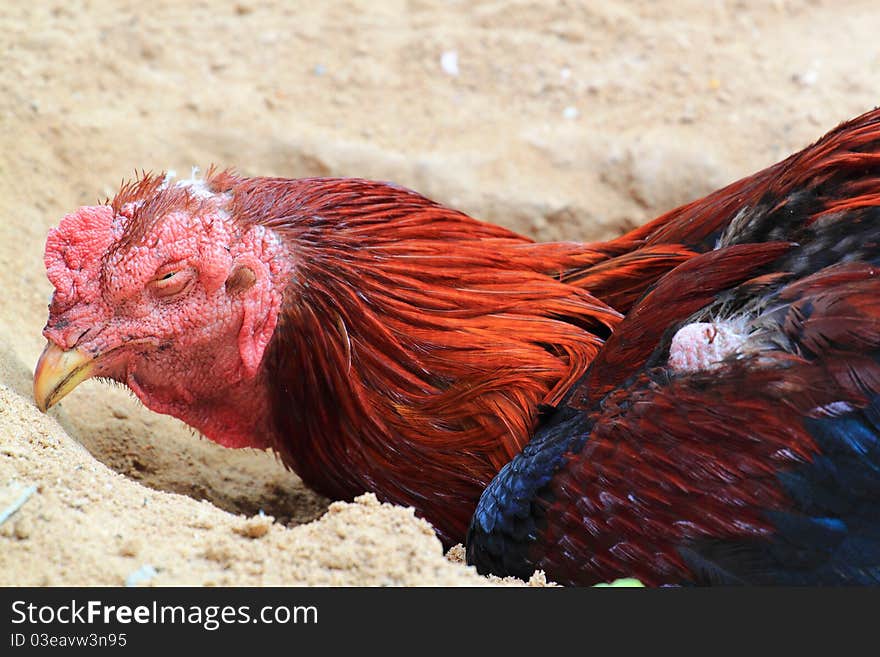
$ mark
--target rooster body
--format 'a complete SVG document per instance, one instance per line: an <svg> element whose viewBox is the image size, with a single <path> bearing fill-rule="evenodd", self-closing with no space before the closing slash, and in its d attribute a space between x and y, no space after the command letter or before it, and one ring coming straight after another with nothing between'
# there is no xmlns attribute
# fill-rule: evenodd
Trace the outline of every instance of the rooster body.
<svg viewBox="0 0 880 657"><path fill-rule="evenodd" d="M538 568L559 583L585 585L633 575L647 584L880 584L880 254L880 112L874 111L843 125L812 146L773 167L664 216L631 236L651 244L672 241L697 254L665 275L634 303L587 371L554 412L546 415L529 446L499 473L482 496L469 531L467 557L482 572L526 576Z"/></svg>
<svg viewBox="0 0 880 657"><path fill-rule="evenodd" d="M151 409L176 416L221 445L272 449L315 490L337 500L372 491L386 501L409 505L433 524L446 546L468 537L468 559L483 572L526 576L539 567L560 583L587 584L635 575L647 583L863 583L876 581L880 562L878 413L880 325L875 267L880 256L880 111L843 125L799 154L610 242L538 244L502 228L485 224L395 185L362 180L249 178L210 171L204 180L176 183L149 174L123 187L112 202L75 211L48 235L45 260L55 292L44 334L49 342L35 372L34 397L45 410L90 376L123 382Z"/></svg>

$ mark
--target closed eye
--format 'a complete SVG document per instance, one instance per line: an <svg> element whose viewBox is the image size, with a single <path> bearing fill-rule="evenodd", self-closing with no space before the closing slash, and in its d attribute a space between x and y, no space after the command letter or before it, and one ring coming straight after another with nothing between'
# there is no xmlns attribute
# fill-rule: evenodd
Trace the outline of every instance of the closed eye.
<svg viewBox="0 0 880 657"><path fill-rule="evenodd" d="M188 290L195 277L195 272L190 268L174 269L158 273L156 277L148 283L148 287L157 297L166 298L176 296Z"/></svg>

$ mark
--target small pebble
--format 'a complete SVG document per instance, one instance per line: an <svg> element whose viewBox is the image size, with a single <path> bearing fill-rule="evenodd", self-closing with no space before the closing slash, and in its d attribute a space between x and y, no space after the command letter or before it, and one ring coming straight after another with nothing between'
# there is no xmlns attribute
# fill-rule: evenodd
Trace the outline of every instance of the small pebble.
<svg viewBox="0 0 880 657"><path fill-rule="evenodd" d="M30 521L26 518L20 518L15 524L13 530L14 536L19 540L26 540L32 535L32 527Z"/></svg>
<svg viewBox="0 0 880 657"><path fill-rule="evenodd" d="M155 568L149 564L144 564L141 567L129 574L125 581L125 586L130 587L134 587L148 582L158 574Z"/></svg>
<svg viewBox="0 0 880 657"><path fill-rule="evenodd" d="M816 84L819 76L817 71L814 69L810 69L801 73L797 73L792 76L792 80L801 87L810 87Z"/></svg>
<svg viewBox="0 0 880 657"><path fill-rule="evenodd" d="M451 76L459 76L459 70L458 55L457 51L452 50L443 52L441 56L440 62L442 70L447 74Z"/></svg>
<svg viewBox="0 0 880 657"><path fill-rule="evenodd" d="M248 538L256 539L265 536L269 531L274 520L271 516L261 514L246 520L244 524L234 530L239 534Z"/></svg>
<svg viewBox="0 0 880 657"><path fill-rule="evenodd" d="M466 564L466 552L464 546L459 543L450 548L446 555L446 559L454 563Z"/></svg>
<svg viewBox="0 0 880 657"><path fill-rule="evenodd" d="M140 551L140 542L136 539L132 538L125 541L120 545L119 552L120 555L126 557L135 557Z"/></svg>

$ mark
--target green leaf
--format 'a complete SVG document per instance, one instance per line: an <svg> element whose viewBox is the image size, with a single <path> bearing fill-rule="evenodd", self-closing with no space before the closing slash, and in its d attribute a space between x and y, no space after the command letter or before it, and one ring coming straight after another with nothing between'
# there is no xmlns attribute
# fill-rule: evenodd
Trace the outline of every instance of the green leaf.
<svg viewBox="0 0 880 657"><path fill-rule="evenodd" d="M596 587L644 587L644 585L638 580L634 578L622 578L614 581L610 583L602 583L594 585Z"/></svg>

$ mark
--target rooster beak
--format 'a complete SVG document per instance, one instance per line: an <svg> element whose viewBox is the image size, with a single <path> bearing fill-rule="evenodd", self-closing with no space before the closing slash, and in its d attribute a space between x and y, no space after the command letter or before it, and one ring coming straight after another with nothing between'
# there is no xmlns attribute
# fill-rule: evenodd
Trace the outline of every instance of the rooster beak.
<svg viewBox="0 0 880 657"><path fill-rule="evenodd" d="M40 357L35 370L33 385L33 393L37 407L44 412L63 398L78 385L93 375L95 360L85 353L77 349L63 350L54 343L49 342Z"/></svg>

